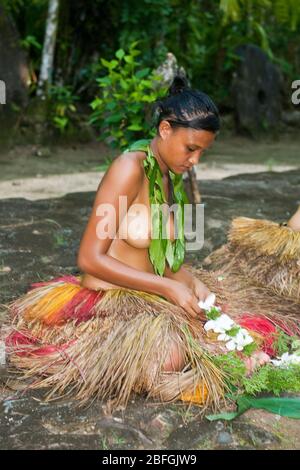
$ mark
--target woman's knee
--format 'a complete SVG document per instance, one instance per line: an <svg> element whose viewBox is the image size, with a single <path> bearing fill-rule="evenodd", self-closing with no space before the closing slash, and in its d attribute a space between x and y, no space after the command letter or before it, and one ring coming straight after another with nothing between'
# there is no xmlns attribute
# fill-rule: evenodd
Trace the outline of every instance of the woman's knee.
<svg viewBox="0 0 300 470"><path fill-rule="evenodd" d="M183 369L184 365L184 355L179 345L175 341L171 341L168 353L162 369L165 372L180 371Z"/></svg>

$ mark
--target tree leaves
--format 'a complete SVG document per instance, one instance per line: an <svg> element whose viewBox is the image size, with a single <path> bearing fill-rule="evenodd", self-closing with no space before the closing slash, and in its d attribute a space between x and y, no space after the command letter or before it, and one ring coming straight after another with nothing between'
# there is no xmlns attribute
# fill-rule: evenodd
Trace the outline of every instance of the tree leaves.
<svg viewBox="0 0 300 470"><path fill-rule="evenodd" d="M300 419L300 397L267 397L259 398L243 395L244 396L238 397L236 401L238 409L236 412L224 413L205 416L209 421L220 420L231 420L241 415L250 408L261 409L283 416L296 419Z"/></svg>
<svg viewBox="0 0 300 470"><path fill-rule="evenodd" d="M139 41L134 41L127 47L118 49L114 54L114 58L109 61L101 56L96 69L97 72L104 68L105 75L95 79L100 88L99 93L91 103L92 111L89 123L99 128L101 136L101 140L106 140L105 136L109 136L108 144L113 148L119 147L122 151L134 138L142 134L153 135L154 130L145 119L145 113L150 106L148 105L164 95L166 91L166 87L161 86L155 88L155 82L161 80L161 77L157 78L150 67L145 67L143 61L135 59L141 52L135 48Z"/></svg>

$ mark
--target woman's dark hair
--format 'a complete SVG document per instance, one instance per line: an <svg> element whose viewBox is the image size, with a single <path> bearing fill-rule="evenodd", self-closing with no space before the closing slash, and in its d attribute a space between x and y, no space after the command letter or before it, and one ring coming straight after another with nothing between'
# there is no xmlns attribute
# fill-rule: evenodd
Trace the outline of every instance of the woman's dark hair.
<svg viewBox="0 0 300 470"><path fill-rule="evenodd" d="M187 127L199 130L205 130L213 132L217 132L220 128L220 118L218 109L210 97L203 92L196 89L192 89L188 84L187 80L184 76L176 75L168 90L168 93L166 97L156 101L153 106L154 124L157 130L162 120L167 120L172 127Z"/></svg>

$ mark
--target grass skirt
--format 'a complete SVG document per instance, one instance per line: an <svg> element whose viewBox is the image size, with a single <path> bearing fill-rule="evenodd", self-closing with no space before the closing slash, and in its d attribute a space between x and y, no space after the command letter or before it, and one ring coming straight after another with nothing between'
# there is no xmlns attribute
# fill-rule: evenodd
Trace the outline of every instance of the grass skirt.
<svg viewBox="0 0 300 470"><path fill-rule="evenodd" d="M66 275L44 282L34 283L26 293L6 306L9 316L2 330L2 337L5 341L8 358L13 371L21 374L20 381L26 381L26 389L50 388L45 400L68 396L76 398L80 406L95 399L109 400L112 408L119 406L126 407L132 392L146 394L147 398L158 398L164 402L182 401L199 404L204 411L208 406L217 411L224 402L224 396L228 389L228 378L214 360L214 356L227 353L223 344L207 334L200 319L190 318L183 309L156 295L124 288L105 291L97 291L80 286L81 276ZM211 272L186 266L194 275L202 280L217 296L217 304L258 339L258 344L268 353L271 349L268 334L273 332L275 326L287 332L300 332L299 303L270 294L267 289L238 285L230 277L220 276L219 271ZM166 372L162 369L174 341L184 354L185 366L179 372ZM258 322L268 321L268 333L257 327Z"/></svg>
<svg viewBox="0 0 300 470"><path fill-rule="evenodd" d="M246 282L250 285L267 288L272 293L299 303L300 299L300 233L289 228L267 220L259 220L242 217L233 219L228 237L228 243L208 256L205 261L205 265L209 265L214 269L220 269L223 273L231 276L245 278L242 283Z"/></svg>
<svg viewBox="0 0 300 470"><path fill-rule="evenodd" d="M211 405L218 407L226 389L224 375L212 361L210 355L223 351L220 346L206 338L201 320L188 318L184 310L172 304L160 296L130 289L111 289L107 291L97 291L80 286L81 276L64 275L46 282L34 283L25 294L7 305L10 318L2 330L10 365L14 366L13 370L22 372L21 381L27 380L27 389L50 388L46 401L71 394L82 405L93 399L110 399L111 407L126 406L132 392L140 393L147 392L147 397L154 397L171 402L180 399L200 404L204 406ZM178 344L184 354L186 366L179 372L163 372L162 367L169 353L171 342Z"/></svg>

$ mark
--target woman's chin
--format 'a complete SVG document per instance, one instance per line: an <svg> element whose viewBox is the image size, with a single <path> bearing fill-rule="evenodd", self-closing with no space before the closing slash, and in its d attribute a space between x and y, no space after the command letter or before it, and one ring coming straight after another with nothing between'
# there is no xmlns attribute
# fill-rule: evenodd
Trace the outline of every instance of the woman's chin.
<svg viewBox="0 0 300 470"><path fill-rule="evenodd" d="M170 170L174 173L180 175L178 174L183 174L186 170L187 172L187 169L183 167L177 166L178 167L174 167L174 168Z"/></svg>

